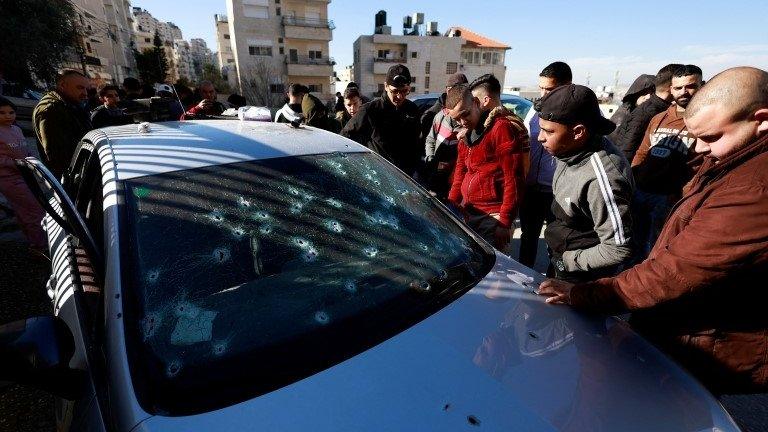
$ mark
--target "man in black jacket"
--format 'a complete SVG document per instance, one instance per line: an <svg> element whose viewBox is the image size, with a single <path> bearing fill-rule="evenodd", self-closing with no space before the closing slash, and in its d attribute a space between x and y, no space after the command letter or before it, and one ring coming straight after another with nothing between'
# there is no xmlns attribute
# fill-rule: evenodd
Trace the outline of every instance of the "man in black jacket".
<svg viewBox="0 0 768 432"><path fill-rule="evenodd" d="M633 157L642 141L650 120L657 114L664 111L670 106L672 99L670 89L673 72L684 65L678 64L670 64L660 69L656 76L655 85L655 91L648 100L640 105L629 113L624 121L608 138L617 148L624 153L628 161L632 161Z"/></svg>
<svg viewBox="0 0 768 432"><path fill-rule="evenodd" d="M385 90L382 96L364 105L357 114L346 125L340 134L369 148L388 160L407 174L412 176L417 168L424 149L420 141L420 129L418 108L416 104L406 98L410 90L411 76L408 68L399 64L391 67L386 75Z"/></svg>

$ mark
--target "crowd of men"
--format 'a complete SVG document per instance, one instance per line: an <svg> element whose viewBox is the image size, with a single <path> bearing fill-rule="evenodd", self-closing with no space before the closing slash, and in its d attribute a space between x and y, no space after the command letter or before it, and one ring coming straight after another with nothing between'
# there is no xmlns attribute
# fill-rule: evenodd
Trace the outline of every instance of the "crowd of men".
<svg viewBox="0 0 768 432"><path fill-rule="evenodd" d="M610 313L632 312L631 324L696 374L714 393L768 391L768 314L762 313L768 277L768 117L768 72L744 66L720 72L704 85L702 69L694 65L669 64L653 75L640 75L627 92L622 106L610 120L602 115L595 92L572 82L573 73L567 63L555 62L542 69L538 80L541 98L535 103L535 114L528 125L501 103L501 84L494 75L483 75L471 81L461 72L450 76L442 96L424 113L408 97L413 81L407 66L395 65L388 70L381 96L368 100L353 82L327 107L301 83L287 87L287 103L276 112L274 121L313 126L338 133L371 149L413 178L460 215L476 233L502 252L518 255L521 264L533 267L543 225L550 265L539 291L549 303L564 303L580 309ZM62 176L80 139L90 128L129 123L125 103L148 95L137 80L129 79L120 87L107 85L98 90L98 102L89 103L89 81L83 74L67 70L39 103L32 116L43 162L57 178ZM40 235L32 228L42 213L33 202L8 159L20 156L17 130L5 128L15 107L0 99L0 189L26 217L19 218L31 243L40 248ZM210 81L199 85L197 100L190 88L162 89L178 99L177 114L180 119L219 116L225 109ZM522 231L519 251L509 250L516 219ZM229 101L235 106L246 104L242 98Z"/></svg>

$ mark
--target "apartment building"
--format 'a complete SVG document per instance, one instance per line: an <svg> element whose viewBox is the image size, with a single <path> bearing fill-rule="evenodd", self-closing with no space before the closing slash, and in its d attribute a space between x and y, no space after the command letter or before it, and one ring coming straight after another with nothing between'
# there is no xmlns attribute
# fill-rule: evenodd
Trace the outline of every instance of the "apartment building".
<svg viewBox="0 0 768 432"><path fill-rule="evenodd" d="M207 47L207 43L202 38L192 38L189 42L191 57L195 74L200 78L203 74L203 69L204 65L214 63L212 51Z"/></svg>
<svg viewBox="0 0 768 432"><path fill-rule="evenodd" d="M216 28L217 42L217 51L216 55L218 65L222 74L223 78L228 80L230 87L235 88L238 82L237 77L237 71L235 65L235 60L231 44L231 38L228 19L227 15L218 14L214 15Z"/></svg>
<svg viewBox="0 0 768 432"><path fill-rule="evenodd" d="M135 48L140 51L154 48L154 35L158 33L169 67L168 80L174 82L181 78L185 78L191 81L196 81L199 75L196 71L190 43L184 41L181 29L172 22L163 22L152 16L150 12L141 8L133 7Z"/></svg>
<svg viewBox="0 0 768 432"><path fill-rule="evenodd" d="M378 96L383 91L387 71L394 64L405 64L412 74L411 92L416 93L443 92L449 75L458 72L464 73L470 81L486 73L493 73L503 84L506 70L504 65L505 53L510 47L461 27L453 27L444 34L437 32L437 22L430 23L426 34L391 35L391 28L382 23L377 23L377 33L360 37L353 43L353 79L360 87L361 92L368 96Z"/></svg>
<svg viewBox="0 0 768 432"><path fill-rule="evenodd" d="M176 79L185 78L192 82L196 82L198 79L198 75L195 70L192 52L190 45L190 43L182 39L176 39L174 42L174 50L173 48L175 71Z"/></svg>
<svg viewBox="0 0 768 432"><path fill-rule="evenodd" d="M127 76L131 75L135 69L135 61L130 51L132 36L131 27L130 0L73 0L78 22L83 32L83 36L79 43L81 52L73 54L65 66L83 71L100 83L118 82Z"/></svg>
<svg viewBox="0 0 768 432"><path fill-rule="evenodd" d="M324 100L332 99L331 86L334 62L329 56L329 43L332 38L333 22L328 19L328 5L331 0L227 0L227 14L231 48L237 75L237 88L255 103L278 105L283 96L285 85L289 83L300 83L306 85L315 95Z"/></svg>

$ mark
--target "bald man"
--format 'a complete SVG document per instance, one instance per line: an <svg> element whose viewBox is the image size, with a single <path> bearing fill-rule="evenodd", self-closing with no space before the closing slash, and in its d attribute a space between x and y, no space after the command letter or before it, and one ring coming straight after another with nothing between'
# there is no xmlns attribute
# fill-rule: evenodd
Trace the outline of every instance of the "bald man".
<svg viewBox="0 0 768 432"><path fill-rule="evenodd" d="M539 290L549 303L565 303L579 309L610 314L632 311L631 324L639 331L691 371L714 393L740 393L768 391L768 200L768 72L753 68L742 67L727 70L716 76L693 97L684 116L687 127L698 139L694 149L705 155L704 165L687 186L682 198L676 205L648 259L615 277L575 285L553 280L543 281Z"/></svg>

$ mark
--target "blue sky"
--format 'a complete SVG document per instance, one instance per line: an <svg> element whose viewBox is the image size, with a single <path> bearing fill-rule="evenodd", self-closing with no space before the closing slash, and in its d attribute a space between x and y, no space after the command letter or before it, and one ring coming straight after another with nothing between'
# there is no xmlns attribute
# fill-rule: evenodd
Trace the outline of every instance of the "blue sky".
<svg viewBox="0 0 768 432"><path fill-rule="evenodd" d="M373 33L375 12L385 9L394 33L402 34L402 16L418 12L425 12L425 21L438 21L440 32L457 24L512 46L508 52L506 85L534 85L539 71L551 61L564 60L572 66L575 82L585 83L589 74L591 85L613 84L616 70L622 83L630 82L640 73L655 73L662 65L673 62L698 64L708 77L730 66L747 65L768 69L768 2L761 0L735 0L727 2L715 0L690 1L648 0L644 2L583 0L556 0L520 2L511 0L436 1L391 0L387 1L332 0L328 16L337 24L329 50L340 68L352 63L352 44L359 35ZM201 37L215 50L214 13L226 13L226 0L186 0L182 3L168 0L132 0L133 6L146 8L158 19L174 22L181 27L185 39Z"/></svg>

